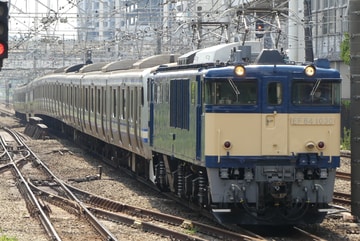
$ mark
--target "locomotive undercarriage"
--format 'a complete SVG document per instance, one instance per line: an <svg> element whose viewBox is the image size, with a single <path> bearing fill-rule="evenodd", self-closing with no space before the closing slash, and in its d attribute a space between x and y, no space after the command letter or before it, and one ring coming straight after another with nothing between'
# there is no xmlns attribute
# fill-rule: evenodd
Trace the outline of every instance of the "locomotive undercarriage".
<svg viewBox="0 0 360 241"><path fill-rule="evenodd" d="M218 199L212 202L219 203L218 207L213 209L214 214L220 222L228 223L251 224L278 225L282 225L301 223L307 224L321 222L326 214L323 210L328 208L328 204L331 200L331 194L327 190L332 190L332 186L327 185L331 183L332 173L329 177L329 169L320 169L315 167L297 168L290 166L258 166L255 168L240 168L236 170L225 168L219 170L209 169L210 186L214 192L218 191L218 196L226 201ZM215 185L211 185L212 181L214 183L220 182L221 184ZM225 188L225 192L221 190Z"/></svg>
<svg viewBox="0 0 360 241"><path fill-rule="evenodd" d="M151 181L162 191L171 192L175 194L182 199L188 200L202 207L208 207L210 199L208 189L208 182L205 168L198 167L162 154L157 153L153 153L153 159L149 160L130 151L107 143L77 130L55 119L42 116L47 124L54 130L60 131L57 135L63 135L68 137L72 137L72 140L82 146L94 153L101 155L103 161L112 166L117 168L119 167L127 169L138 176Z"/></svg>
<svg viewBox="0 0 360 241"><path fill-rule="evenodd" d="M179 197L190 201L203 207L209 206L209 201L210 199L208 189L208 184L206 172L206 169L204 168L187 163L162 154L155 154L153 158L154 163L155 177L155 182L158 187L163 191L170 191L175 194Z"/></svg>

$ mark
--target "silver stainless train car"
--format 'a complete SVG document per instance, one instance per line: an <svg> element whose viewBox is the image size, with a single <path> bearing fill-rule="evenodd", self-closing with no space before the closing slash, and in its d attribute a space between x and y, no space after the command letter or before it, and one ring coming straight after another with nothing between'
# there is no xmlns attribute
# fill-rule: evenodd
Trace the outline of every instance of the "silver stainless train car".
<svg viewBox="0 0 360 241"><path fill-rule="evenodd" d="M336 169L340 163L340 90L341 80L339 72L330 68L327 60L318 60L308 65L286 64L278 51L264 49L250 65L243 60L252 59L235 43L211 47L181 56L155 56L138 62L124 61L102 64L95 64L58 70L17 88L14 92L14 104L17 115L24 117L35 116L42 117L48 125L52 124L91 148L103 153L112 165L125 167L153 182L163 191L169 191L188 201L198 204L200 208L210 210L221 223L278 225L321 222L326 214L325 210L332 199Z"/></svg>

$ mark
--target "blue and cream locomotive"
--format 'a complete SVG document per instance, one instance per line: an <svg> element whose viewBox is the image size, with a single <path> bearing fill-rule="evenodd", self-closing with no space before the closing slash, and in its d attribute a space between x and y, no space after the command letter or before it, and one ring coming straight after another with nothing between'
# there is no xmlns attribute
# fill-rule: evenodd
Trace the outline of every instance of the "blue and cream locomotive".
<svg viewBox="0 0 360 241"><path fill-rule="evenodd" d="M326 60L319 60L307 65L286 64L278 51L264 49L251 64L244 62L252 56L243 57L236 43L216 46L180 56L156 56L135 63L128 61L88 65L76 70L69 68L44 76L18 88L14 93L14 105L18 116L40 116L48 123L55 123L74 138L103 153L114 166L124 166L155 183L162 191L170 191L182 198L198 204L202 208L209 209L219 221L224 223L277 225L321 222L332 199L336 169L340 163L340 91L341 81L339 72L331 68Z"/></svg>

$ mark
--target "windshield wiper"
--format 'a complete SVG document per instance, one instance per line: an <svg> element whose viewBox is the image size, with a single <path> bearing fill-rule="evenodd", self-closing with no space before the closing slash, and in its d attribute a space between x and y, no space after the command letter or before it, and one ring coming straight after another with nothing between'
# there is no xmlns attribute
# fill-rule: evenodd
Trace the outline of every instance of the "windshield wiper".
<svg viewBox="0 0 360 241"><path fill-rule="evenodd" d="M310 96L314 96L314 95L318 88L321 82L321 79L317 79L317 80L310 93Z"/></svg>

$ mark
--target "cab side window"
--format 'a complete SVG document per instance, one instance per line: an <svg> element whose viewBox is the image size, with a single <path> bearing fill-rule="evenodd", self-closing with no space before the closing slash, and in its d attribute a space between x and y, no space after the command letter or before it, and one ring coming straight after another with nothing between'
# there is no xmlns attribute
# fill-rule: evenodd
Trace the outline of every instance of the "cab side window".
<svg viewBox="0 0 360 241"><path fill-rule="evenodd" d="M267 101L269 105L281 105L282 103L282 86L280 82L272 82L268 84L267 89Z"/></svg>

